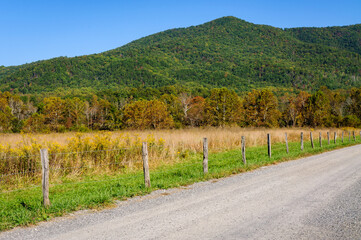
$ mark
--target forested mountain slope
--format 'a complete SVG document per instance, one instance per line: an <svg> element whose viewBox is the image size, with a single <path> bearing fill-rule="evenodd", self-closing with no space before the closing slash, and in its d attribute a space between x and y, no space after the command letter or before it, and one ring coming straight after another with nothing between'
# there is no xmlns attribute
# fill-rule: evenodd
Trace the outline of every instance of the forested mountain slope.
<svg viewBox="0 0 361 240"><path fill-rule="evenodd" d="M333 27L317 28L313 27L309 28L306 27L286 29L286 31L290 33L295 37L305 42L311 43L315 43L324 45L338 48L361 54L361 23L356 25L337 27Z"/></svg>
<svg viewBox="0 0 361 240"><path fill-rule="evenodd" d="M329 36L333 30L327 29L288 29L284 30L269 26L252 24L234 17L225 17L197 26L169 30L145 37L113 50L98 54L70 58L62 57L9 68L0 68L0 91L8 90L25 93L52 91L58 88L74 88L89 87L97 90L104 89L120 89L126 86L131 87L158 87L176 84L181 84L190 88L197 87L226 87L241 91L270 86L311 90L316 89L323 85L333 89L354 86L361 86L360 25L339 28L353 34L349 39L346 34L336 39Z"/></svg>

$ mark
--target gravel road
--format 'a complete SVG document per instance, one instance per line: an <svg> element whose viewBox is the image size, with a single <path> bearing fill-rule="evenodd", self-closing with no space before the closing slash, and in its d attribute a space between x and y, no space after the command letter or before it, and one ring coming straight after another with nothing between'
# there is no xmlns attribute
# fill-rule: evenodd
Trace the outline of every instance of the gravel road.
<svg viewBox="0 0 361 240"><path fill-rule="evenodd" d="M142 239L330 239L361 239L361 145L358 145L314 156L262 168L255 171L237 175L218 180L195 184L184 188L157 191L147 196L139 197L120 203L116 208L99 212L89 211L80 212L32 227L15 229L0 234L0 240L21 239Z"/></svg>

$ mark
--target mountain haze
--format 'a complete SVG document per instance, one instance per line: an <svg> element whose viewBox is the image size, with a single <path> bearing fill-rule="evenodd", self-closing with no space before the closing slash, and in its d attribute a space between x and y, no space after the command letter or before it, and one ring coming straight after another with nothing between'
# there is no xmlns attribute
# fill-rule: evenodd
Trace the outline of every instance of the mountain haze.
<svg viewBox="0 0 361 240"><path fill-rule="evenodd" d="M234 17L224 17L201 25L184 28L172 29L145 37L118 48L103 53L71 58L61 57L14 67L0 67L0 91L10 90L25 93L50 92L58 88L68 88L119 89L126 87L160 87L169 85L180 84L189 87L227 87L242 91L270 86L313 90L324 85L332 89L356 86L361 86L361 25L327 28L307 28L281 29L270 26L253 24Z"/></svg>

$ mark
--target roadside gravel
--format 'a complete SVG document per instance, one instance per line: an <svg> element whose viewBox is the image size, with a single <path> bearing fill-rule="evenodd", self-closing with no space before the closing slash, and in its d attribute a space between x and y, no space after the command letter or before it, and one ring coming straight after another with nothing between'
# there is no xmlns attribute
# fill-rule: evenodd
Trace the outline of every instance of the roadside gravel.
<svg viewBox="0 0 361 240"><path fill-rule="evenodd" d="M90 211L82 211L63 218L59 218L33 227L19 228L0 234L0 240L21 239L153 239L361 239L361 145L350 147L310 157L266 167L250 172L236 175L222 179L199 183L187 187L165 190L160 190L146 196L134 198L123 202L119 202L116 208L98 212Z"/></svg>

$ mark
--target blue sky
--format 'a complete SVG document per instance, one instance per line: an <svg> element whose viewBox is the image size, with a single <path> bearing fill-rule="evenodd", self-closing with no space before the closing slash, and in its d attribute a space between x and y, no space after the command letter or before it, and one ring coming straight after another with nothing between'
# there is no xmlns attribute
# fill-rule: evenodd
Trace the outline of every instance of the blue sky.
<svg viewBox="0 0 361 240"><path fill-rule="evenodd" d="M307 0L289 1L251 0L247 1L225 0L220 1L212 0L147 0L101 0L97 1L89 0L0 0L0 66L18 65L61 56L77 56L101 52L115 48L142 37L168 29L196 25L224 16L234 16L256 24L265 24L282 28L292 27L311 26L319 27L348 25L361 23L361 0L331 0L327 1Z"/></svg>

